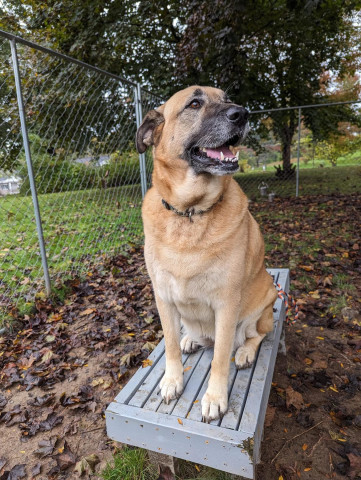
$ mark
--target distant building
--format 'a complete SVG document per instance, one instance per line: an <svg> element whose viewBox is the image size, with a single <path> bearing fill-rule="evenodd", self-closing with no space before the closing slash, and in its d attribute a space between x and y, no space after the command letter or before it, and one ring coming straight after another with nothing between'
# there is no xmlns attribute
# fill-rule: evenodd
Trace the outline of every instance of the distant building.
<svg viewBox="0 0 361 480"><path fill-rule="evenodd" d="M21 180L20 178L13 176L11 177L0 177L0 196L19 193Z"/></svg>

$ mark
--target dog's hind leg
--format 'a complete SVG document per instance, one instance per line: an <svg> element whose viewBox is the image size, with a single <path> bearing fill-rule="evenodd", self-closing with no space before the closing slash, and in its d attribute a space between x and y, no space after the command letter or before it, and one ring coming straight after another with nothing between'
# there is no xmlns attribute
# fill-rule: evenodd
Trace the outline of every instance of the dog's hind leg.
<svg viewBox="0 0 361 480"><path fill-rule="evenodd" d="M188 321L183 318L182 317L181 321L184 327L184 334L182 338L180 343L181 349L183 353L192 353L198 350L203 347L207 347L212 346L214 342L211 339L204 337L204 332L201 325L199 321Z"/></svg>
<svg viewBox="0 0 361 480"><path fill-rule="evenodd" d="M237 368L240 369L249 368L253 363L255 359L258 348L260 344L268 332L273 330L273 309L271 304L269 307L266 307L258 321L255 331L255 336L245 339L244 344L240 338L236 339L236 346L238 339L238 344L243 343L237 349L235 355L235 363Z"/></svg>

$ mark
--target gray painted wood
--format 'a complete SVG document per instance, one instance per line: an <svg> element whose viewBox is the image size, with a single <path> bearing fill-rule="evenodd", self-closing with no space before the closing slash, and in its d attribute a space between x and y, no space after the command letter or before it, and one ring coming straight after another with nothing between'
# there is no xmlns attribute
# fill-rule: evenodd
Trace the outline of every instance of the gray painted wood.
<svg viewBox="0 0 361 480"><path fill-rule="evenodd" d="M197 385L203 382L203 380L209 368L210 363L209 354L204 350L199 350L199 351L189 355L189 357L184 365L185 370L184 375L184 390L182 395L179 399L175 400L168 405L163 402L158 410L159 413L171 413L181 418L185 418L191 406L194 399L193 397Z"/></svg>
<svg viewBox="0 0 361 480"><path fill-rule="evenodd" d="M165 370L164 341L160 343L149 357L154 363L150 366L139 369L106 411L106 418L108 435L115 440L180 458L186 459L248 478L254 478L254 466L258 462L265 414L285 311L283 302L277 298L274 307L274 316L275 328L261 344L255 364L249 369L236 371L234 361L230 364L229 389L229 408L224 418L208 425L201 422L201 399L207 388L208 381L213 353L213 349L201 350L193 354L183 356L184 372L184 391L181 397L166 406L160 397L158 384ZM289 287L289 273L287 269L273 269L268 272L273 274L276 282L280 283L286 292Z"/></svg>
<svg viewBox="0 0 361 480"><path fill-rule="evenodd" d="M221 427L235 430L237 429L244 406L244 403L249 387L253 375L254 367L255 363L252 367L238 371L233 385L229 399L229 407L227 412L224 416L221 422Z"/></svg>
<svg viewBox="0 0 361 480"><path fill-rule="evenodd" d="M159 383L164 374L165 370L165 355L163 354L161 358L147 376L145 380L141 384L127 404L138 407L142 407L149 397L152 392L159 386Z"/></svg>
<svg viewBox="0 0 361 480"><path fill-rule="evenodd" d="M119 403L123 403L127 404L129 400L132 396L138 389L141 384L151 372L156 365L158 361L160 361L164 353L164 338L157 346L153 351L148 358L150 360L154 363L144 368L140 368L133 376L127 384L120 392L114 400Z"/></svg>
<svg viewBox="0 0 361 480"><path fill-rule="evenodd" d="M206 465L243 476L247 478L253 478L253 464L251 458L243 447L248 442L248 437L241 432L223 429L216 426L184 419L179 423L178 418L172 415L167 415L113 402L109 406L106 412L107 431L110 438L125 443Z"/></svg>

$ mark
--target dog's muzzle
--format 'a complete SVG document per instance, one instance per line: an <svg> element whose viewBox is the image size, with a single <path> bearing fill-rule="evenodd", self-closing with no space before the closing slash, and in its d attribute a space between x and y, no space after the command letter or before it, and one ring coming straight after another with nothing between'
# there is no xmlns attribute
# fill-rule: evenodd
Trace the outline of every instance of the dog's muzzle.
<svg viewBox="0 0 361 480"><path fill-rule="evenodd" d="M239 168L239 152L237 148L249 131L248 122L249 113L245 108L235 105L233 105L222 112L221 123L218 117L216 118L210 130L191 147L188 152L188 157L191 165L196 173L210 173L214 175L223 175L235 173Z"/></svg>

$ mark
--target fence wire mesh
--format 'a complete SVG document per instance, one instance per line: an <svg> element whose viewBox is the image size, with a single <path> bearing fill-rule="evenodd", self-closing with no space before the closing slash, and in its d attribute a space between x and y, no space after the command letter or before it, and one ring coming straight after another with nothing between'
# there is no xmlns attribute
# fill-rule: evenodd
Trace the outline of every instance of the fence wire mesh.
<svg viewBox="0 0 361 480"><path fill-rule="evenodd" d="M91 261L103 252L114 253L124 245L136 241L142 234L140 210L141 197L139 160L133 143L136 131L134 85L125 80L117 79L19 43L17 47L24 105L33 167L50 274L53 280L59 275L64 278L68 272L84 272ZM0 95L1 120L0 193L1 228L0 239L0 308L7 314L20 305L26 310L26 302L32 300L36 292L42 294L43 286L43 275L29 179L22 140L9 41L0 37L1 72ZM16 185L16 191L8 191L9 186Z"/></svg>
<svg viewBox="0 0 361 480"><path fill-rule="evenodd" d="M45 242L45 247L52 285L58 277L64 280L68 274L86 272L99 255L111 255L142 238L140 206L144 192L150 187L153 163L150 149L139 157L135 149L135 134L143 116L165 100L136 84L29 43L17 39L16 43L28 136ZM234 177L251 200L269 201L276 197L295 196L297 187L300 195L335 192L352 193L361 190L361 102L348 105L334 105L311 108L253 112L250 118L250 132L245 145L240 148L240 172ZM32 197L21 129L9 35L0 33L0 325L7 316L26 312L35 295L45 296L42 265ZM288 173L284 171L285 157L289 160ZM349 168L345 174L343 166Z"/></svg>
<svg viewBox="0 0 361 480"><path fill-rule="evenodd" d="M361 140L361 101L341 104L326 104L318 107L308 106L298 109L290 109L252 113L250 117L250 131L245 146L241 147L240 156L240 172L234 177L251 200L272 200L274 196L283 197L306 194L326 194L339 192L352 193L360 190ZM348 182L341 181L344 166L351 167L350 174L355 178ZM285 157L288 149L289 171L284 170ZM297 174L299 178L299 187L297 193ZM287 134L291 139L286 140Z"/></svg>
<svg viewBox="0 0 361 480"><path fill-rule="evenodd" d="M162 98L146 90L142 89L141 94L141 98L142 110L143 118L149 111L158 107L165 101ZM145 153L146 180L149 189L151 185L151 180L153 168L153 161L152 154L149 148Z"/></svg>

